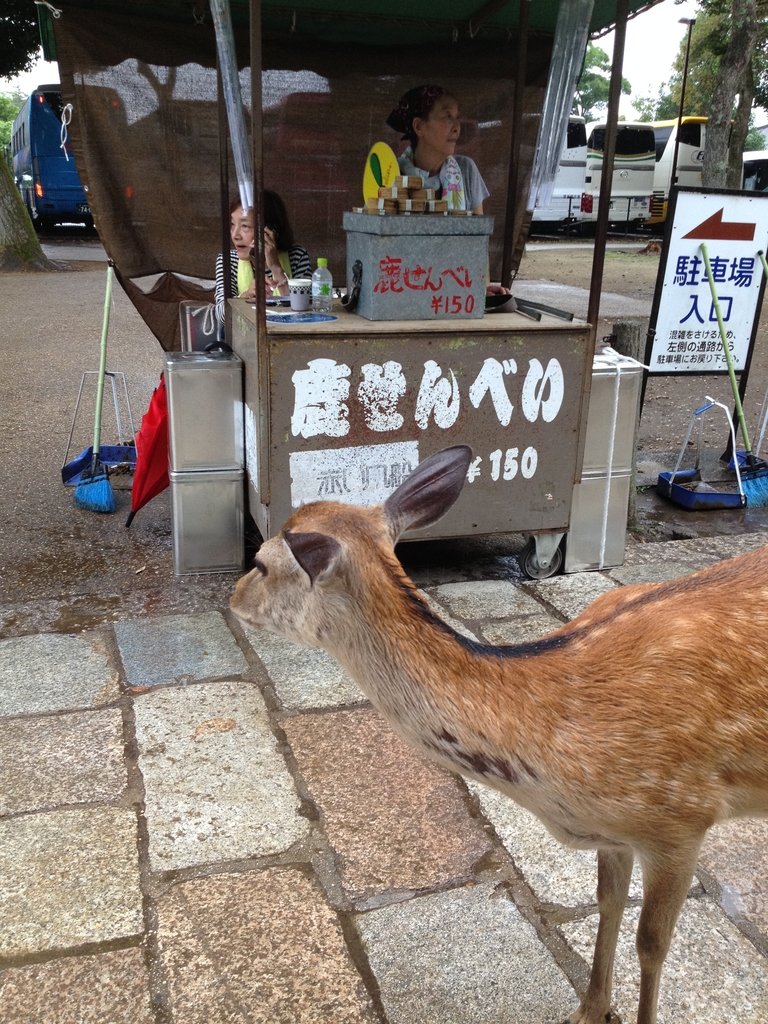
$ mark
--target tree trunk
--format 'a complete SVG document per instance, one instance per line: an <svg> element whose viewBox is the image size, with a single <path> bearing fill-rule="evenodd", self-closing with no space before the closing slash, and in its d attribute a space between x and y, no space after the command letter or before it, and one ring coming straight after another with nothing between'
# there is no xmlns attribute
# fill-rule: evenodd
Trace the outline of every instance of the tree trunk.
<svg viewBox="0 0 768 1024"><path fill-rule="evenodd" d="M726 188L728 165L728 141L735 97L742 89L755 46L758 32L757 0L731 0L730 31L727 47L720 61L715 87L710 107L703 167L703 185L707 187Z"/></svg>
<svg viewBox="0 0 768 1024"><path fill-rule="evenodd" d="M0 270L16 270L20 269L41 270L56 270L62 268L47 258L43 252L33 226L19 193L14 184L7 162L0 156Z"/></svg>
<svg viewBox="0 0 768 1024"><path fill-rule="evenodd" d="M745 73L737 107L734 114L729 143L728 158L728 169L726 183L727 188L741 189L743 174L743 153L755 96L753 69L753 64L751 60Z"/></svg>

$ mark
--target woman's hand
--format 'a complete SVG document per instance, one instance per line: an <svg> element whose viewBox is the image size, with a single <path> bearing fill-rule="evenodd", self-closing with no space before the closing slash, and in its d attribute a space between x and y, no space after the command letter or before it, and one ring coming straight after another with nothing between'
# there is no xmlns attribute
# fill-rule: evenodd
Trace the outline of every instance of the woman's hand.
<svg viewBox="0 0 768 1024"><path fill-rule="evenodd" d="M272 296L275 290L282 295L288 295L288 287L287 278L280 262L275 233L273 229L265 226L264 233L264 247L265 267L271 272L271 278L266 278L265 287L267 297Z"/></svg>
<svg viewBox="0 0 768 1024"><path fill-rule="evenodd" d="M264 227L264 250L265 266L274 272L276 268L280 267L279 257L274 230L268 227Z"/></svg>
<svg viewBox="0 0 768 1024"><path fill-rule="evenodd" d="M511 290L498 282L489 282L486 289L486 294L500 294L511 295Z"/></svg>

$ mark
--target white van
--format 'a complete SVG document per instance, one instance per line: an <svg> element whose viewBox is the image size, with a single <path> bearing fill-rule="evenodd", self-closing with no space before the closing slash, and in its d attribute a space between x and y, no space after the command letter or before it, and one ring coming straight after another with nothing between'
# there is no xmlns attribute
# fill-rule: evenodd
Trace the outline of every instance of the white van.
<svg viewBox="0 0 768 1024"><path fill-rule="evenodd" d="M655 139L652 124L645 122L619 122L611 188L609 222L636 228L646 223L650 216L650 201L652 192L655 166ZM597 220L605 141L607 127L605 122L593 122L587 125L587 161L584 190L581 204L583 225L593 227Z"/></svg>
<svg viewBox="0 0 768 1024"><path fill-rule="evenodd" d="M582 219L581 208L581 199L584 187L587 157L587 136L584 118L571 114L564 138L553 188L552 197L547 206L536 205L533 211L532 219L534 223L549 223L556 229L568 228L577 224Z"/></svg>

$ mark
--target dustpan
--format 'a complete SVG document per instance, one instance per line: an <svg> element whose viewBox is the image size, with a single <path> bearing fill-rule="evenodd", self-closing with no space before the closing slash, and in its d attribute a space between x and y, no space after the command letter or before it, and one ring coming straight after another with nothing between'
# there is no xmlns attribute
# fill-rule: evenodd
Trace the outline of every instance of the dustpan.
<svg viewBox="0 0 768 1024"><path fill-rule="evenodd" d="M89 469L93 462L94 452L93 446L89 446L73 458L69 459L75 427L87 380L96 375L96 371L86 371L82 377L61 472L62 482L68 486L76 486L81 482L83 471ZM115 444L100 444L99 459L104 466L116 473L123 472L132 473L135 467L137 458L135 444L131 441L123 441ZM118 438L124 437L120 408L122 404L127 412L130 439L135 437L135 432L130 402L124 373L117 371L107 371L105 376L111 386L115 420Z"/></svg>
<svg viewBox="0 0 768 1024"><path fill-rule="evenodd" d="M714 407L719 407L724 413L730 430L732 444L735 451L735 434L729 411L724 404L706 396L705 404L693 411L687 433L682 445L675 468L672 472L660 472L657 482L657 491L664 497L683 508L694 511L739 509L746 507L746 499L742 485L740 468L737 460L734 466L736 490L720 488L701 479L700 467L702 416ZM693 429L694 423L698 424L697 450L695 466L691 469L681 469L682 464Z"/></svg>
<svg viewBox="0 0 768 1024"><path fill-rule="evenodd" d="M133 472L136 464L136 446L131 444L107 445L101 444L99 452L100 460L109 469L117 471ZM73 459L63 465L61 470L62 482L68 486L75 486L81 481L83 471L90 469L94 454L93 447L89 446L81 452Z"/></svg>

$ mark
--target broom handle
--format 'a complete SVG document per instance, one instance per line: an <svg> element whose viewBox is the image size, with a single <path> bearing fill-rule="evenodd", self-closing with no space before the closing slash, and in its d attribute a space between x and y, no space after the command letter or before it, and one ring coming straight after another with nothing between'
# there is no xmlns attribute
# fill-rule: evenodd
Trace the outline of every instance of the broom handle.
<svg viewBox="0 0 768 1024"><path fill-rule="evenodd" d="M98 456L100 449L101 422L106 371L107 341L109 325L113 275L113 265L111 260L108 265L102 328L100 344L100 357L97 381L93 446L94 458Z"/></svg>
<svg viewBox="0 0 768 1024"><path fill-rule="evenodd" d="M751 455L751 447L746 425L741 399L738 390L733 361L728 343L721 310L709 258L706 243L701 243L700 247L703 257L712 298L717 317L721 339L731 384L736 411L747 456Z"/></svg>

